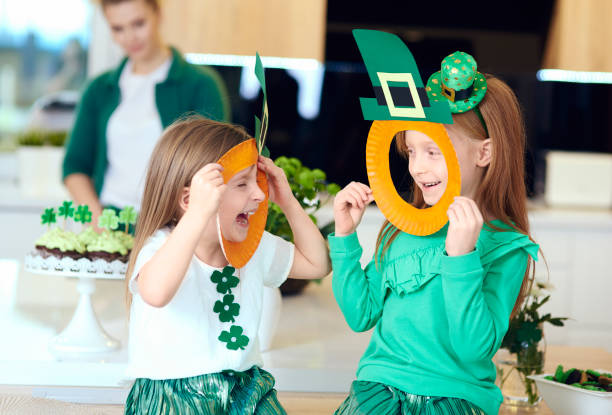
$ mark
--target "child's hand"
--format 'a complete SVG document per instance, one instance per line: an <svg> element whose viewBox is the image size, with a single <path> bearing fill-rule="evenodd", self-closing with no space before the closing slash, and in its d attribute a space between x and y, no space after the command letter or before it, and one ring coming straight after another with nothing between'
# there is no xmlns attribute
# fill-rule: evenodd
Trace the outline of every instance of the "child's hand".
<svg viewBox="0 0 612 415"><path fill-rule="evenodd" d="M483 217L476 204L472 199L465 197L458 196L448 208L447 213L449 220L449 226L445 245L447 256L457 256L466 254L472 252L475 248L476 243L478 239L484 222Z"/></svg>
<svg viewBox="0 0 612 415"><path fill-rule="evenodd" d="M276 166L272 160L263 156L259 156L257 168L267 175L269 195L269 199L278 205L283 210L287 207L289 203L295 199L292 192L286 176L282 168Z"/></svg>
<svg viewBox="0 0 612 415"><path fill-rule="evenodd" d="M359 224L364 213L366 206L374 200L371 189L367 185L356 182L351 182L335 196L334 204L335 236L345 236L353 233Z"/></svg>
<svg viewBox="0 0 612 415"><path fill-rule="evenodd" d="M196 172L191 181L189 192L189 197L188 210L191 210L199 215L203 214L208 216L212 216L217 212L220 200L226 188L222 175L223 167L216 163L209 163Z"/></svg>

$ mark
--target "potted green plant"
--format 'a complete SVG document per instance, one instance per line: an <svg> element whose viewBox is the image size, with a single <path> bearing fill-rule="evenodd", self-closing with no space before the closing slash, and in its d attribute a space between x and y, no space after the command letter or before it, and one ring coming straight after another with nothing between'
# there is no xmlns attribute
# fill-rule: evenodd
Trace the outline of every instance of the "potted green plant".
<svg viewBox="0 0 612 415"><path fill-rule="evenodd" d="M315 213L332 197L341 189L336 183L326 183L326 173L319 169L311 169L303 165L300 159L281 156L274 161L277 166L282 168L286 175L292 191L294 195L301 205L309 214L314 223L318 225ZM293 235L287 219L278 205L269 201L269 207L266 230L289 241L293 241ZM287 279L280 288L283 295L292 295L301 292L308 283L308 280ZM319 227L324 237L333 231L334 221Z"/></svg>
<svg viewBox="0 0 612 415"><path fill-rule="evenodd" d="M550 313L541 315L540 308L549 301L550 297L549 291L554 288L550 283L539 281L534 281L532 288L523 305L510 321L509 328L502 341L501 348L509 352L510 359L497 359L497 370L498 384L504 395L504 402L510 406L537 407L541 399L534 380L527 377L529 376L543 373L546 345L544 339L543 324L548 323L555 326L563 326L568 317L552 317Z"/></svg>
<svg viewBox="0 0 612 415"><path fill-rule="evenodd" d="M67 195L61 180L61 168L64 155L64 146L67 136L67 131L28 130L18 135L17 140L18 147L17 154L19 173L19 187L22 195L27 197L50 198L64 199Z"/></svg>

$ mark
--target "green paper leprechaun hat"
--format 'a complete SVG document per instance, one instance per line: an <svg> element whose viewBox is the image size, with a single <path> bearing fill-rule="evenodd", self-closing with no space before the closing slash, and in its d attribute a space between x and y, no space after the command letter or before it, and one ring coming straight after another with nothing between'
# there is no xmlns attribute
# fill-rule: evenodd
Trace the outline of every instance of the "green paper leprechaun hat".
<svg viewBox="0 0 612 415"><path fill-rule="evenodd" d="M409 49L399 37L393 34L374 30L354 29L353 34L365 64L377 98L360 98L363 115L365 120L398 120L425 121L451 124L453 122L447 102L430 100L425 89L415 61Z"/></svg>
<svg viewBox="0 0 612 415"><path fill-rule="evenodd" d="M477 64L474 58L470 55L464 52L457 51L444 58L441 64L441 70L432 74L427 83L426 89L431 101L440 102L448 101L451 113L462 113L477 107L484 97L487 90L487 83L484 75L477 71Z"/></svg>

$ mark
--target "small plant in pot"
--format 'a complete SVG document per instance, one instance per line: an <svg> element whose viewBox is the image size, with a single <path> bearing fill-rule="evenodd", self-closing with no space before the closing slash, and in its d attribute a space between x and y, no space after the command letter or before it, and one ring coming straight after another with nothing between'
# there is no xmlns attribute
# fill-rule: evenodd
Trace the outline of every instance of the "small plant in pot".
<svg viewBox="0 0 612 415"><path fill-rule="evenodd" d="M19 187L22 195L27 197L44 198L65 198L67 195L62 182L62 162L64 155L64 144L67 138L67 131L36 130L30 130L22 132L15 138L18 145L17 154L19 173Z"/></svg>
<svg viewBox="0 0 612 415"><path fill-rule="evenodd" d="M284 171L294 195L316 225L318 219L313 215L332 197L338 193L340 187L334 183L326 183L326 173L319 169L311 169L303 165L299 159L280 156L273 162ZM293 234L287 219L278 205L270 202L266 227L266 231L279 236L286 240L293 242ZM279 287L283 295L292 295L297 294L303 290L310 280L289 279ZM319 228L324 237L333 231L334 227L333 221ZM320 198L326 193L325 200Z"/></svg>

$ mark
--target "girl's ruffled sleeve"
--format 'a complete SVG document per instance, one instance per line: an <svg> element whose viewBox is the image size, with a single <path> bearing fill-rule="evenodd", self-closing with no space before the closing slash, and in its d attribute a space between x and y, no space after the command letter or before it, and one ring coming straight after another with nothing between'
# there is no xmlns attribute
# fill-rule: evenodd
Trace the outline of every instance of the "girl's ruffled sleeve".
<svg viewBox="0 0 612 415"><path fill-rule="evenodd" d="M355 331L359 332L368 330L376 325L381 315L384 300L382 286L381 275L377 270L373 259L364 270L359 262L363 251L359 243L356 232L344 237L337 237L332 234L328 237L333 271L332 286L335 298L349 326Z"/></svg>
<svg viewBox="0 0 612 415"><path fill-rule="evenodd" d="M527 236L513 232L495 232L486 244L479 242L475 250L469 254L452 257L443 254L441 261L441 270L444 299L452 346L460 359L466 361L476 361L492 358L498 349L508 328L510 315L520 290L527 265L529 256L537 259L538 246L529 240Z"/></svg>

